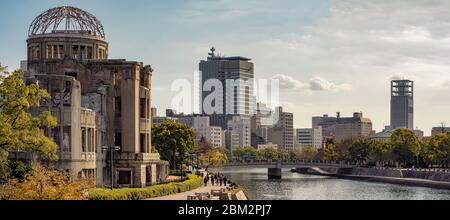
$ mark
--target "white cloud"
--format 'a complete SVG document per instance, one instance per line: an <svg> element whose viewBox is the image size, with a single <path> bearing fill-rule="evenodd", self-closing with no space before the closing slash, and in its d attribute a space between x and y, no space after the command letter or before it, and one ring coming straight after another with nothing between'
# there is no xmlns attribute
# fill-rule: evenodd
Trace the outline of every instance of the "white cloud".
<svg viewBox="0 0 450 220"><path fill-rule="evenodd" d="M341 91L348 91L352 90L352 86L349 84L336 84L329 81L323 78L319 77L315 77L311 79L306 83L298 80L290 76L282 74L277 74L271 78L274 79L279 80L281 88L286 90L290 90L298 92L303 92L326 91L336 92Z"/></svg>
<svg viewBox="0 0 450 220"><path fill-rule="evenodd" d="M414 78L413 76L403 73L397 73L395 74L394 74L388 78L388 81L395 80L413 80Z"/></svg>
<svg viewBox="0 0 450 220"><path fill-rule="evenodd" d="M267 40L265 44L270 47L290 51L300 57L309 61L313 64L318 63L328 66L331 70L340 71L344 68L360 68L356 74L363 74L376 67L398 69L405 73L418 72L413 66L400 66L404 63L408 63L413 58L416 63L433 64L445 64L446 70L448 70L449 63L447 58L450 53L450 14L444 12L443 8L450 8L450 1L441 1L435 0L431 2L404 0L389 1L385 0L378 1L343 0L334 1L330 16L322 20L318 25L308 28L306 32L294 33ZM426 69L419 72L430 74Z"/></svg>
<svg viewBox="0 0 450 220"><path fill-rule="evenodd" d="M325 79L318 77L314 77L316 78L311 79L309 83L311 87L311 90L316 91L339 91L343 90L344 91L348 91L352 90L352 85L348 84L337 84L330 82Z"/></svg>
<svg viewBox="0 0 450 220"><path fill-rule="evenodd" d="M314 73L323 77L328 82L345 82L352 85L352 93L339 93L322 95L316 93L309 98L305 96L291 98L291 102L298 102L297 108L301 109L300 102L313 102L318 106L315 111L332 108L341 111L364 110L364 113L373 119L375 128L379 131L384 123L389 122L389 80L394 79L410 79L415 81L415 104L416 110L415 119L416 125L428 132L435 123L447 119L450 107L448 103L432 110L428 107L437 96L441 99L450 100L450 93L442 93L442 90L450 88L450 22L450 0L432 0L428 1L408 0L332 0L330 14L319 22L301 31L294 31L290 34L281 34L266 40L260 44L273 54L271 58L282 58L278 65L270 64L279 70L271 71ZM286 77L282 77L286 84L303 90L312 91L311 82L300 81ZM342 92L342 85L337 83L328 84L320 81L318 88L339 88ZM288 67L283 67L285 63L289 63ZM314 77L310 75L303 75L309 78ZM332 105L328 100L335 100ZM297 114L305 115L304 111Z"/></svg>
<svg viewBox="0 0 450 220"><path fill-rule="evenodd" d="M448 81L447 81L443 83L442 82L442 87L445 89L449 90L450 88L450 80Z"/></svg>
<svg viewBox="0 0 450 220"><path fill-rule="evenodd" d="M283 96L281 102L287 104L291 103L290 109L296 114L296 125L309 126L310 116L338 111L345 112L362 111L374 121L375 129L379 130L389 123L390 80L407 78L415 81L416 125L428 132L433 125L448 118L449 103L444 102L434 103L437 97L442 100L450 100L450 93L441 92L450 88L450 21L450 0L331 0L329 13L321 13L314 19L302 19L302 14L313 13L313 8L303 11L304 6L298 1L266 1L250 0L236 4L237 0L200 1L195 0L181 16L173 17L191 30L199 31L197 41L177 43L165 51L180 51L177 63L185 62L185 66L170 64L170 68L181 67L170 72L190 71L197 68L199 59L204 59L211 45L228 55L240 55L252 58L258 77L267 78L273 77L273 73L305 73L301 75L281 74L276 76L287 91L296 91L295 96ZM158 74L162 77L174 78L173 74ZM186 61L186 54L190 54L194 61ZM304 107L304 103L315 103L310 107ZM432 110L428 106L435 106L440 105Z"/></svg>

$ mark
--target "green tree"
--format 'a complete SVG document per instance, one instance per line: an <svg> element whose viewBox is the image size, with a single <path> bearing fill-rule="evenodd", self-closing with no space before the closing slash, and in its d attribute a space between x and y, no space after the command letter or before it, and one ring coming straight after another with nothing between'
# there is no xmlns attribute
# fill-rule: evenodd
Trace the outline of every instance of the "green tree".
<svg viewBox="0 0 450 220"><path fill-rule="evenodd" d="M422 143L421 155L420 156L424 161L427 165L439 165L443 167L448 166L450 158L450 133L440 133L432 137L424 139Z"/></svg>
<svg viewBox="0 0 450 220"><path fill-rule="evenodd" d="M350 146L354 143L354 140L350 139L347 139L339 142L335 144L334 151L336 152L337 156L337 161L346 161L350 159L349 150Z"/></svg>
<svg viewBox="0 0 450 220"><path fill-rule="evenodd" d="M274 161L278 160L279 156L279 153L277 149L269 147L270 148L259 149L260 153L263 157L266 160L270 161Z"/></svg>
<svg viewBox="0 0 450 220"><path fill-rule="evenodd" d="M256 160L261 161L265 160L265 156L263 150L259 149L258 151L257 149L256 156Z"/></svg>
<svg viewBox="0 0 450 220"><path fill-rule="evenodd" d="M40 106L40 101L50 97L46 90L41 89L37 83L26 84L24 81L24 73L20 70L16 70L11 74L7 73L5 69L1 67L0 72L8 74L6 77L0 77L0 167L5 168L7 162L8 156L11 151L21 151L34 153L45 159L57 160L56 152L57 146L52 139L45 136L44 132L44 128L52 128L56 126L57 122L50 112L45 111L38 115L33 115L28 112L31 108ZM5 175L5 173L0 173L0 175Z"/></svg>
<svg viewBox="0 0 450 220"><path fill-rule="evenodd" d="M328 144L324 151L324 154L323 159L327 161L335 161L339 160L339 155L336 151L336 145L332 144Z"/></svg>
<svg viewBox="0 0 450 220"><path fill-rule="evenodd" d="M367 160L368 159L369 151L370 148L373 143L373 142L366 139L361 139L351 144L349 150L349 156L352 161L359 162L363 162Z"/></svg>
<svg viewBox="0 0 450 220"><path fill-rule="evenodd" d="M19 161L10 160L7 165L9 169L9 178L16 179L20 181L23 181L27 174L28 174L32 171L32 167L28 165L27 165L21 161Z"/></svg>
<svg viewBox="0 0 450 220"><path fill-rule="evenodd" d="M202 158L202 160L207 162L209 166L220 167L221 167L227 164L229 160L228 157L228 150L224 148L216 148L208 151Z"/></svg>
<svg viewBox="0 0 450 220"><path fill-rule="evenodd" d="M195 143L194 147L191 149L190 153L194 155L198 158L202 160L198 162L206 162L204 159L206 154L213 149L212 145L205 139L207 138L202 137L198 143Z"/></svg>
<svg viewBox="0 0 450 220"><path fill-rule="evenodd" d="M375 141L370 145L368 153L368 159L373 162L377 162L382 164L383 165L390 162L391 161L393 148L390 142L384 141Z"/></svg>
<svg viewBox="0 0 450 220"><path fill-rule="evenodd" d="M440 153L438 159L443 167L449 167L450 161L450 132L446 132L448 133L445 133L446 137L441 143L439 146L440 146Z"/></svg>
<svg viewBox="0 0 450 220"><path fill-rule="evenodd" d="M439 145L440 139L443 137L440 135L436 135L436 136L424 138L422 141L421 145L422 145L420 153L420 161L422 162L422 166L427 167L430 165L436 164L439 153Z"/></svg>
<svg viewBox="0 0 450 220"><path fill-rule="evenodd" d="M310 160L315 160L318 158L316 158L318 154L318 149L317 149L313 147L302 147L297 159L301 160L305 160L312 161Z"/></svg>
<svg viewBox="0 0 450 220"><path fill-rule="evenodd" d="M298 150L289 150L289 159L290 161L294 161L297 160L298 156L299 154L300 156L300 151Z"/></svg>
<svg viewBox="0 0 450 220"><path fill-rule="evenodd" d="M238 148L232 151L232 153L233 157L238 160L242 160L244 153L243 149L242 148Z"/></svg>
<svg viewBox="0 0 450 220"><path fill-rule="evenodd" d="M198 143L195 146L192 151L192 153L199 155L202 155L208 152L213 149L213 146L205 139L207 138L202 137Z"/></svg>
<svg viewBox="0 0 450 220"><path fill-rule="evenodd" d="M393 149L393 156L395 161L400 163L406 166L410 166L416 163L418 157L420 153L420 144L418 139L414 132L408 129L396 129L392 135L390 141L392 145Z"/></svg>
<svg viewBox="0 0 450 220"><path fill-rule="evenodd" d="M257 150L253 147L249 146L245 147L244 147L240 149L241 151L241 158L245 160L251 160L256 159L257 154Z"/></svg>
<svg viewBox="0 0 450 220"><path fill-rule="evenodd" d="M289 150L279 149L278 152L278 158L281 160L285 161L289 160L291 155L290 154Z"/></svg>
<svg viewBox="0 0 450 220"><path fill-rule="evenodd" d="M184 124L179 123L169 120L168 120L163 123L159 125L152 128L152 142L160 154L163 160L171 161L169 166L173 169L177 169L177 153L181 158L186 152L191 152L194 146L194 131Z"/></svg>
<svg viewBox="0 0 450 220"><path fill-rule="evenodd" d="M325 156L325 149L321 148L322 149L318 149L316 154L313 160L317 160L316 161L320 160L324 160Z"/></svg>

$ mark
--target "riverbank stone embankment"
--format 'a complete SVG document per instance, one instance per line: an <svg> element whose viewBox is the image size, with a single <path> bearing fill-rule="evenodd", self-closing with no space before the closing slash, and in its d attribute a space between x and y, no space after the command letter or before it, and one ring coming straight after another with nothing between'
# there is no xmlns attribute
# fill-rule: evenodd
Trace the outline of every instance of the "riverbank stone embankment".
<svg viewBox="0 0 450 220"><path fill-rule="evenodd" d="M347 179L364 181L379 182L403 185L412 186L445 189L450 190L450 172L440 172L421 170L412 170L390 169L364 168L325 168L311 167L309 168L297 168L296 172L303 174L326 176Z"/></svg>

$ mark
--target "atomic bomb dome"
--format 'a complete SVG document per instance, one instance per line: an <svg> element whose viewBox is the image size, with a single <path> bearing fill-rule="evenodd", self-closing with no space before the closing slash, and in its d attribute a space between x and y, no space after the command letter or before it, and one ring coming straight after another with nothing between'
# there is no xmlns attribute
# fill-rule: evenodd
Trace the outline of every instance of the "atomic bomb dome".
<svg viewBox="0 0 450 220"><path fill-rule="evenodd" d="M58 33L74 33L87 34L100 37L105 38L103 26L97 18L91 14L78 8L67 6L53 8L48 10L36 17L30 26L28 33L30 37L32 36L45 34Z"/></svg>
<svg viewBox="0 0 450 220"><path fill-rule="evenodd" d="M65 6L50 9L41 14L34 19L29 28L28 35L28 62L31 66L35 63L47 62L51 60L63 60L67 59L82 60L103 60L108 59L108 44L106 41L104 29L100 21L93 15L78 8Z"/></svg>
<svg viewBox="0 0 450 220"><path fill-rule="evenodd" d="M54 164L57 168L69 171L72 178L89 178L94 180L98 187L144 187L166 181L170 163L160 160L160 154L152 153L151 134L151 81L153 70L150 65L144 65L142 62L108 58L108 45L102 24L95 16L78 8L65 6L48 10L35 18L29 28L27 43L28 58L25 67L27 80L36 82L50 94L50 98L31 111L37 114L45 110L51 112L54 117L58 119L58 126L46 130L46 135L52 138L58 146L57 152L60 159ZM25 156L16 159L33 158Z"/></svg>

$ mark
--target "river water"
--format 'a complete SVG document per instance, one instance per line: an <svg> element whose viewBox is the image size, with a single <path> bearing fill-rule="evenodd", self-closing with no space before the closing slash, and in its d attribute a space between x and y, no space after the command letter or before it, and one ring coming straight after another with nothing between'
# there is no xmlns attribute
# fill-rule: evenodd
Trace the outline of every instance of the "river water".
<svg viewBox="0 0 450 220"><path fill-rule="evenodd" d="M296 173L291 173L290 170L283 170L283 180L268 180L267 175L267 169L228 168L219 171L227 175L229 179L241 186L243 186L252 200L450 200L450 191L416 187L411 187L381 183L363 182L325 177L304 175Z"/></svg>

